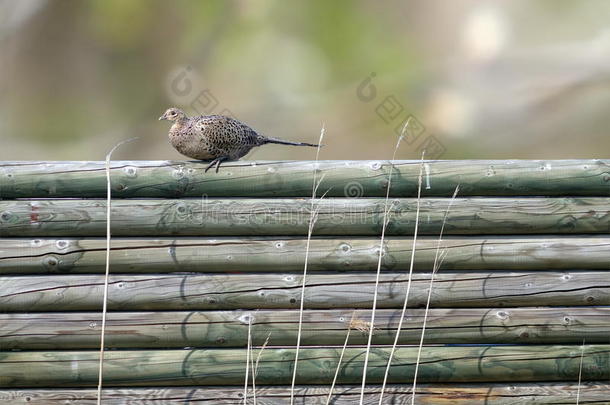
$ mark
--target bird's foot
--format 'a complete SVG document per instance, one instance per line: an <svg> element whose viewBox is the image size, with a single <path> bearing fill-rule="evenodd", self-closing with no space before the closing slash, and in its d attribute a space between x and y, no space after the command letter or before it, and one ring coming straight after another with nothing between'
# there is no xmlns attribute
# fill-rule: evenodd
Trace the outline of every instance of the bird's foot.
<svg viewBox="0 0 610 405"><path fill-rule="evenodd" d="M226 157L221 157L214 159L206 168L204 172L205 173L207 173L207 171L216 165L216 167L215 172L218 173L220 165L222 162L228 160L228 158Z"/></svg>

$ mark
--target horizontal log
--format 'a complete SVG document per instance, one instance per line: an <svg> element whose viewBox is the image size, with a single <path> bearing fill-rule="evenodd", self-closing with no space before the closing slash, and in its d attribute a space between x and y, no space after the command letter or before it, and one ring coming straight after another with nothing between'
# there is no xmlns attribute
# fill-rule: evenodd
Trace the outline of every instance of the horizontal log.
<svg viewBox="0 0 610 405"><path fill-rule="evenodd" d="M172 274L168 275L119 275L110 277L108 304L109 310L206 310L252 308L299 308L302 280L302 276L293 274ZM610 285L607 272L507 272L442 272L435 276L431 301L432 307L481 307L610 305ZM32 276L0 277L0 311L16 312L31 311L76 311L99 310L101 306L104 279L102 275L54 276ZM343 273L339 274L311 274L307 276L304 307L316 309L335 308L372 308L376 273ZM402 308L408 279L407 273L382 273L378 290L378 308ZM430 282L430 273L414 273L409 299L410 307L425 306Z"/></svg>
<svg viewBox="0 0 610 405"><path fill-rule="evenodd" d="M522 405L534 403L541 404L575 404L577 396L582 404L598 404L607 403L610 384L603 382L584 382L580 384L567 382L561 383L477 384L417 384L416 403L423 405ZM183 404L197 402L219 404L234 404L243 402L243 387L167 387L145 388L107 388L102 391L103 405L133 404ZM97 404L97 390L84 388L60 389L24 389L0 390L0 401L5 404L48 405L74 403L85 405ZM266 405L285 405L290 397L290 388L282 386L263 386L257 385L255 394L258 403ZM329 393L330 386L296 386L294 396L295 404L325 404ZM333 388L332 405L352 405L358 401L361 389L359 385L340 385ZM411 398L411 384L387 385L384 391L384 397L390 403L407 403ZM381 391L381 386L367 385L363 403L367 405L377 405ZM253 403L253 389L248 389L248 403Z"/></svg>
<svg viewBox="0 0 610 405"><path fill-rule="evenodd" d="M223 164L219 173L204 172L207 163L171 161L116 161L111 164L112 188L114 197L246 197L311 197L314 176L322 181L317 192L335 197L381 197L385 195L392 171L391 196L416 196L419 172L421 165L420 161L378 161L320 161L230 162ZM423 196L451 196L459 183L461 196L520 196L524 195L610 196L610 160L489 160L425 161ZM20 198L72 197L104 197L106 193L105 161L45 162L17 161L0 164L0 197L5 199Z"/></svg>
<svg viewBox="0 0 610 405"><path fill-rule="evenodd" d="M532 346L481 346L451 347L424 346L422 351L418 379L421 383L577 381L582 360L582 381L610 379L610 345L562 346ZM190 350L118 350L106 352L104 363L104 381L106 386L212 385L243 385L245 376L246 349L194 349ZM44 351L0 352L0 387L81 386L93 386L97 384L99 351ZM341 353L341 347L317 348L302 348L299 355L296 382L300 384L330 384ZM291 382L295 353L294 348L265 348L259 359L259 366L256 382L261 385L285 385ZM389 383L410 383L413 378L418 348L414 346L396 348L388 378ZM337 382L341 384L357 384L362 378L365 348L346 348ZM375 346L370 352L366 380L371 384L382 383L390 348ZM251 354L256 359L261 349L254 349Z"/></svg>
<svg viewBox="0 0 610 405"><path fill-rule="evenodd" d="M306 254L307 240L302 238L242 237L197 238L177 237L173 238L113 238L110 263L114 273L151 272L270 272L287 271L302 272ZM608 269L608 252L610 248L610 237L571 237L566 236L522 237L444 237L440 248L446 252L441 270L523 270ZM105 238L43 238L28 239L6 238L0 240L0 274L53 273L100 273L104 271L106 242ZM319 238L311 239L308 258L309 271L376 271L379 253L379 238ZM382 271L403 271L409 268L413 238L392 238L385 239ZM415 271L432 270L439 239L433 237L418 238L415 259Z"/></svg>
<svg viewBox="0 0 610 405"><path fill-rule="evenodd" d="M262 346L267 339L270 346L283 346L296 345L299 312L295 310L238 310L234 311L112 312L107 313L105 345L110 348L227 347L246 347L248 339L248 320L250 320L252 344ZM607 343L610 326L610 307L570 307L562 308L431 308L426 323L425 344L496 343L517 343L556 344L580 343L584 340L589 343ZM3 350L80 349L99 348L100 342L101 313L96 312L57 313L0 313L0 346ZM348 345L361 345L367 343L371 310L308 310L303 313L301 345L342 345L349 331ZM376 310L373 344L392 344L400 318L401 310ZM409 309L401 329L399 344L419 344L424 315L424 309Z"/></svg>
<svg viewBox="0 0 610 405"><path fill-rule="evenodd" d="M114 236L212 235L217 236L307 235L311 212L311 199L215 199L203 198L172 200L114 200L111 204L111 231ZM610 210L610 198L458 198L454 200L445 225L444 234L481 234L608 233L610 229L608 217ZM106 200L31 200L26 201L0 201L0 236L10 237L31 236L106 236ZM380 235L386 203L384 199L365 198L316 199L315 208L317 214L314 235ZM413 234L416 215L417 199L392 199L388 207L390 221L385 232L389 235ZM422 199L418 234L433 235L439 234L450 199L427 198Z"/></svg>

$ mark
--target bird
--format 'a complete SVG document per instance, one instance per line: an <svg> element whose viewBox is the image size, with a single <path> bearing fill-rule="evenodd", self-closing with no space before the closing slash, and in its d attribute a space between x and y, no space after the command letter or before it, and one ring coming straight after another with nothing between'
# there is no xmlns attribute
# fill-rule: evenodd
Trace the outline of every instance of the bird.
<svg viewBox="0 0 610 405"><path fill-rule="evenodd" d="M167 120L173 122L168 134L170 143L178 152L193 159L212 162L206 167L205 172L215 166L218 173L221 162L239 159L249 153L252 148L268 144L278 144L296 146L318 147L320 145L302 142L295 142L264 136L240 121L231 117L220 115L209 115L195 116L190 118L180 109L173 107L166 110L159 120Z"/></svg>

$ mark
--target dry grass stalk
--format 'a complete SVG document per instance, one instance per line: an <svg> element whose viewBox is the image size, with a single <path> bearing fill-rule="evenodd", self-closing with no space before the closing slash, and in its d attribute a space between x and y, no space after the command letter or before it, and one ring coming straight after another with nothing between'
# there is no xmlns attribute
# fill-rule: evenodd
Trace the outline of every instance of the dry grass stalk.
<svg viewBox="0 0 610 405"><path fill-rule="evenodd" d="M408 127L410 120L409 118L403 127L403 128L394 149L388 177L388 181L384 205L384 210L382 227L376 275L371 316L370 326L363 367L363 372L359 404L363 405L366 382L366 376L373 333L374 329L376 308L377 306L379 282L384 248L385 234L388 222L390 206L389 201L390 191L395 158L401 142L404 138L404 134Z"/></svg>
<svg viewBox="0 0 610 405"><path fill-rule="evenodd" d="M412 404L415 404L416 389L419 367L425 334L428 316L432 293L434 278L437 272L440 268L447 254L447 250L441 250L441 243L445 225L452 206L459 191L459 184L456 188L445 212L438 239L435 254L432 273L431 273L426 305L418 349L414 374L412 390Z"/></svg>
<svg viewBox="0 0 610 405"><path fill-rule="evenodd" d="M265 349L268 344L271 334L271 332L269 332L265 341L259 351L256 358L256 362L254 362L253 354L251 356L252 378L252 389L253 401L254 405L258 404L257 403L256 392L256 385L255 381L258 373L258 368L260 359Z"/></svg>
<svg viewBox="0 0 610 405"><path fill-rule="evenodd" d="M337 380L341 365L350 335L352 329L354 324L356 312L354 311L352 314L351 320L348 324L348 328L345 340L342 348L333 379L332 383L329 389L329 393L327 398L326 405L329 405L331 400L335 385Z"/></svg>
<svg viewBox="0 0 610 405"><path fill-rule="evenodd" d="M371 322L358 319L355 319L351 321L349 325L350 329L354 329L364 333L370 333L372 329L373 336L375 334L375 330L377 330Z"/></svg>
<svg viewBox="0 0 610 405"><path fill-rule="evenodd" d="M400 318L394 342L392 346L386 367L380 395L379 404L382 404L383 397L391 364L395 351L405 315L412 281L412 275L414 267L416 247L418 231L421 199L421 192L423 175L425 150L422 152L420 169L418 179L418 190L416 204L416 216L415 220L414 233L408 278L406 293Z"/></svg>
<svg viewBox="0 0 610 405"><path fill-rule="evenodd" d="M323 125L321 129L315 160L311 201L310 216L307 239L303 274L302 281L299 315L298 329L293 372L290 393L290 404L294 405L294 389L296 381L298 361L299 357L302 329L305 293L306 287L306 280L308 265L308 261L311 238L314 226L317 219L318 209L314 206L318 188L324 178L324 174L317 182L317 163L319 160L319 156L320 150L324 136L325 130ZM325 193L320 199L324 198Z"/></svg>
<svg viewBox="0 0 610 405"><path fill-rule="evenodd" d="M582 376L583 361L584 357L585 345L585 339L583 339L583 343L582 343L580 360L579 369L578 382L576 400L576 405L579 405L580 397L581 386Z"/></svg>
<svg viewBox="0 0 610 405"><path fill-rule="evenodd" d="M101 405L102 396L103 376L104 351L105 341L106 319L110 264L111 232L111 187L110 164L112 154L117 148L124 144L138 139L134 137L120 142L112 148L105 158L105 168L107 188L106 234L105 276L103 290L103 300L100 345L100 350L98 371L97 404Z"/></svg>
<svg viewBox="0 0 610 405"><path fill-rule="evenodd" d="M248 404L247 403L248 384L249 376L250 362L250 358L252 347L251 327L252 325L252 315L248 315L247 343L246 358L245 376L243 397L244 401L244 405Z"/></svg>

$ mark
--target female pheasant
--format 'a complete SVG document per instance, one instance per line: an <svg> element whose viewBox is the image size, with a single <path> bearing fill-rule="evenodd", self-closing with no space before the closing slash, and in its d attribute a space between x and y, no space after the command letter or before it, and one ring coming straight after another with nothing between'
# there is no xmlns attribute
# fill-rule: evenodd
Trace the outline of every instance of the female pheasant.
<svg viewBox="0 0 610 405"><path fill-rule="evenodd" d="M263 136L245 124L230 117L219 115L199 116L190 118L181 110L177 108L170 108L158 119L172 121L174 122L169 131L169 139L171 144L177 151L186 156L197 160L212 161L205 170L206 172L215 165L217 173L221 163L228 160L237 160L246 155L252 148L270 143L297 146L303 146L318 147L318 145L301 142L294 142Z"/></svg>

